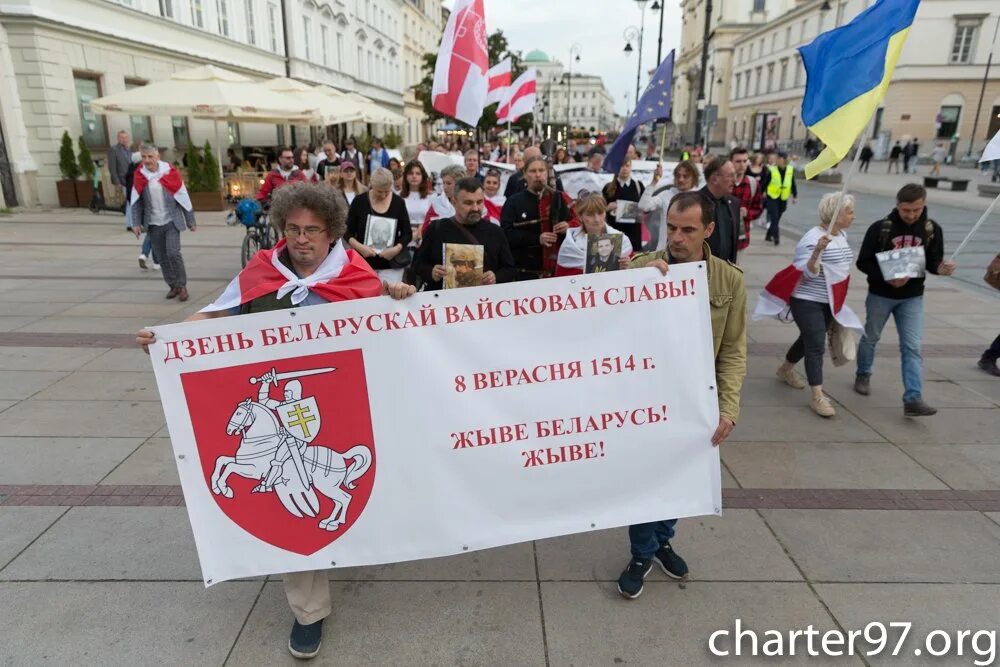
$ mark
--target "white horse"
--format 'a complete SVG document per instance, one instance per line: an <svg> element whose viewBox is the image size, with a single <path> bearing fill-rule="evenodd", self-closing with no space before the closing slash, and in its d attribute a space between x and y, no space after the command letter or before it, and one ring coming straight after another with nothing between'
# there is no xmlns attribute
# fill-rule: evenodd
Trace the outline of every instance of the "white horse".
<svg viewBox="0 0 1000 667"><path fill-rule="evenodd" d="M227 435L242 435L236 456L218 456L212 478L212 491L229 499L233 497L233 490L225 483L231 474L262 481L254 492L269 491L263 484L271 469L271 463L278 457L278 450L286 441L291 448L300 442L287 435L273 411L261 404L248 398L238 404L227 425ZM328 447L315 445L301 448L301 458L312 478L313 487L332 500L334 507L329 517L320 521L319 528L335 532L346 520L351 496L343 487L350 490L356 489L356 481L368 471L372 460L370 447L358 444L342 454ZM273 489L287 510L294 515L301 517L305 514L316 516L316 502L294 502L280 482ZM289 458L283 464L285 478L298 478L293 461Z"/></svg>

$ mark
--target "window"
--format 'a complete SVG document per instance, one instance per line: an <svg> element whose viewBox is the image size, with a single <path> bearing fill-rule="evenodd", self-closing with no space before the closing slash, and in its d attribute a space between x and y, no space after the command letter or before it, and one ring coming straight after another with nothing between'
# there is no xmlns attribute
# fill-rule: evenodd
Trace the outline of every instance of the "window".
<svg viewBox="0 0 1000 667"><path fill-rule="evenodd" d="M755 88L755 95L760 95L761 91L761 87L763 76L762 67L756 67Z"/></svg>
<svg viewBox="0 0 1000 667"><path fill-rule="evenodd" d="M778 47L778 33L776 32L772 34L771 47L771 53L777 51Z"/></svg>
<svg viewBox="0 0 1000 667"><path fill-rule="evenodd" d="M765 0L753 0L753 12L765 12Z"/></svg>
<svg viewBox="0 0 1000 667"><path fill-rule="evenodd" d="M735 83L732 94L734 98L739 98L740 96L742 78L742 74L737 73L735 79Z"/></svg>
<svg viewBox="0 0 1000 667"><path fill-rule="evenodd" d="M311 19L308 17L303 17L302 21L303 27L303 42L305 58L309 62L311 59Z"/></svg>
<svg viewBox="0 0 1000 667"><path fill-rule="evenodd" d="M269 4L267 9L269 38L270 48L273 52L278 52L277 12L277 7L273 4Z"/></svg>
<svg viewBox="0 0 1000 667"><path fill-rule="evenodd" d="M227 129L229 146L240 146L241 144L240 127L238 123L234 122L227 122Z"/></svg>
<svg viewBox="0 0 1000 667"><path fill-rule="evenodd" d="M781 62L781 66L779 84L779 90L784 90L787 84L787 80L788 60L784 58Z"/></svg>
<svg viewBox="0 0 1000 667"><path fill-rule="evenodd" d="M99 116L89 108L90 101L102 95L100 79L95 75L74 73L74 79L83 138L88 147L108 147L106 119L103 115Z"/></svg>
<svg viewBox="0 0 1000 667"><path fill-rule="evenodd" d="M329 56L329 39L328 26L322 24L320 28L321 40L321 48L323 65L328 67L330 65Z"/></svg>
<svg viewBox="0 0 1000 667"><path fill-rule="evenodd" d="M338 70L343 70L343 66L344 50L343 34L338 32L336 36L336 44L337 48L336 53L337 57L337 61L336 65Z"/></svg>
<svg viewBox="0 0 1000 667"><path fill-rule="evenodd" d="M808 32L808 18L802 21L800 29L800 37L799 41L803 42L806 40Z"/></svg>
<svg viewBox="0 0 1000 667"><path fill-rule="evenodd" d="M951 140L957 131L962 107L960 106L946 106L942 105L936 119L937 128L936 139L942 139Z"/></svg>
<svg viewBox="0 0 1000 667"><path fill-rule="evenodd" d="M362 68L363 64L363 49L359 46L357 49L357 75L359 79L364 79L363 70Z"/></svg>
<svg viewBox="0 0 1000 667"><path fill-rule="evenodd" d="M173 139L173 147L180 149L186 149L190 144L190 140L187 117L181 116L172 116L171 120Z"/></svg>
<svg viewBox="0 0 1000 667"><path fill-rule="evenodd" d="M140 142L152 142L151 120L149 116L133 115L130 118L130 132L133 140ZM125 85L126 91L146 85L146 81L125 79Z"/></svg>
<svg viewBox="0 0 1000 667"><path fill-rule="evenodd" d="M785 40L784 47L787 48L792 45L792 26L787 26L785 34Z"/></svg>
<svg viewBox="0 0 1000 667"><path fill-rule="evenodd" d="M970 63L973 49L974 41L978 25L978 21L971 21L963 20L956 23L956 30L951 53L950 62L954 64L963 64Z"/></svg>
<svg viewBox="0 0 1000 667"><path fill-rule="evenodd" d="M802 86L805 78L805 71L804 64L800 56L796 56L795 84L795 87L799 87Z"/></svg>
<svg viewBox="0 0 1000 667"><path fill-rule="evenodd" d="M217 13L218 31L221 36L229 37L228 5L227 0L216 0Z"/></svg>
<svg viewBox="0 0 1000 667"><path fill-rule="evenodd" d="M751 70L747 70L744 75L744 81L743 95L744 99L750 95L750 85L752 73Z"/></svg>
<svg viewBox="0 0 1000 667"><path fill-rule="evenodd" d="M252 45L256 45L256 31L254 11L254 0L244 0L246 19L247 38L249 43Z"/></svg>
<svg viewBox="0 0 1000 667"><path fill-rule="evenodd" d="M377 73L374 67L374 59L372 51L367 51L367 80L373 83L377 75Z"/></svg>
<svg viewBox="0 0 1000 667"><path fill-rule="evenodd" d="M203 29L204 27L204 21L203 0L191 0L191 7L192 23L195 27Z"/></svg>
<svg viewBox="0 0 1000 667"><path fill-rule="evenodd" d="M767 77L766 92L768 93L772 92L773 88L774 63L772 63L767 66Z"/></svg>
<svg viewBox="0 0 1000 667"><path fill-rule="evenodd" d="M173 0L159 0L159 12L161 17L170 18L174 18Z"/></svg>

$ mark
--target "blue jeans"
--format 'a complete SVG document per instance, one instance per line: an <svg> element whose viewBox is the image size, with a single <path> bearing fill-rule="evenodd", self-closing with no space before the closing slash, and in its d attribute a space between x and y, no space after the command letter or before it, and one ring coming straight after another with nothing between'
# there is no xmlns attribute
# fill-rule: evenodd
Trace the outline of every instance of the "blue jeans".
<svg viewBox="0 0 1000 667"><path fill-rule="evenodd" d="M903 402L910 402L922 397L922 356L921 352L924 317L923 301L922 296L900 299L891 299L869 293L866 300L866 315L865 332L860 342L857 357L857 375L871 376L874 362L875 350L884 327L891 314L894 318L899 338L901 354L901 366L904 389Z"/></svg>
<svg viewBox="0 0 1000 667"><path fill-rule="evenodd" d="M678 519L671 519L633 525L629 527L629 535L631 546L631 553L634 558L651 559L659 549L672 539L675 533L674 527Z"/></svg>

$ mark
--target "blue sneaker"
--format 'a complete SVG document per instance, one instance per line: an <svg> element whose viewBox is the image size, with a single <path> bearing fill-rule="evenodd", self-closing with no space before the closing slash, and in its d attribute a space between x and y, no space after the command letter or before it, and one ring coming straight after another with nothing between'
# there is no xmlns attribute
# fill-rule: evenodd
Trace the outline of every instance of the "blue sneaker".
<svg viewBox="0 0 1000 667"><path fill-rule="evenodd" d="M667 576L679 580L685 578L688 574L688 567L684 559L675 552L668 541L668 542L657 551L653 558Z"/></svg>
<svg viewBox="0 0 1000 667"><path fill-rule="evenodd" d="M628 599L634 599L640 596L643 590L644 582L646 577L652 569L652 559L641 559L632 557L625 571L623 571L618 580L618 590L621 595Z"/></svg>

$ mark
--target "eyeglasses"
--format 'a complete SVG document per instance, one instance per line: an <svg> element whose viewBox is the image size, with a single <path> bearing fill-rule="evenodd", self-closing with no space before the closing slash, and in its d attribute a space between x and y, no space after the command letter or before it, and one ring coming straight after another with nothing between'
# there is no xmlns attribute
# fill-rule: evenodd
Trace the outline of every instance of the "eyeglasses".
<svg viewBox="0 0 1000 667"><path fill-rule="evenodd" d="M320 227L307 227L303 229L295 227L286 227L284 231L285 238L297 238L300 234L312 239L316 238L324 232L326 231L326 228Z"/></svg>

